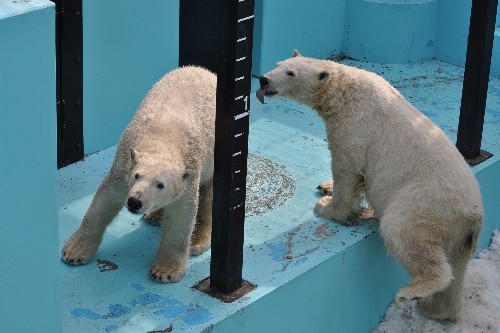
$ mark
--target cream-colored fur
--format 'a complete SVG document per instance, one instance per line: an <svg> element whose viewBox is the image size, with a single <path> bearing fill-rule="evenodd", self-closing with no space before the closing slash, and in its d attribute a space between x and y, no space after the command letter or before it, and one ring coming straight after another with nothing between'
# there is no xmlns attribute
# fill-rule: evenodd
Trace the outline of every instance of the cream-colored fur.
<svg viewBox="0 0 500 333"><path fill-rule="evenodd" d="M125 204L132 213L143 214L152 223L162 225L162 234L157 256L150 273L152 279L161 282L177 282L186 274L188 254L199 255L210 247L211 225L213 158L216 86L216 76L208 71L198 67L183 67L169 73L156 83L145 98L131 122L122 135L111 169L100 185L79 229L69 238L62 251L62 259L69 264L77 265L86 263L94 256L101 242L106 228Z"/></svg>
<svg viewBox="0 0 500 333"><path fill-rule="evenodd" d="M474 250L482 226L483 210L479 186L471 170L453 144L441 130L407 101L397 90L381 77L373 73L333 62L303 57L296 50L293 57L278 63L276 68L260 78L261 88L256 94L261 101L265 97L286 97L307 105L314 109L325 121L335 183L327 182L321 188L324 194L315 207L315 212L325 218L346 221L356 208L360 197L364 193L380 222L380 232L388 249L406 268L411 278L411 282L397 293L399 300L418 300L420 311L429 317L441 319L453 319L459 314L463 276L467 263Z"/></svg>

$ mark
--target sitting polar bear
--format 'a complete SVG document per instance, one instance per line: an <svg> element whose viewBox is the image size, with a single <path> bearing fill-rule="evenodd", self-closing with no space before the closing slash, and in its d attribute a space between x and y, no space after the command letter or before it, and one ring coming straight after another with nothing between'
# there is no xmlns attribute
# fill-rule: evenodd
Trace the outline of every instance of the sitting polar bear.
<svg viewBox="0 0 500 333"><path fill-rule="evenodd" d="M259 78L261 87L256 95L262 103L265 96L289 98L313 108L325 121L335 183L330 181L320 186L328 195L321 198L315 207L315 212L325 218L345 221L355 211L361 195L365 195L380 222L380 232L388 249L406 268L411 278L411 282L397 293L399 300L418 300L418 309L427 316L438 319L452 319L458 315L461 305L461 292L466 265L476 246L476 242L482 226L483 212L479 187L473 173L453 144L441 130L407 101L399 92L379 75L330 61L307 58L294 51L294 57L278 63L275 69Z"/></svg>
<svg viewBox="0 0 500 333"><path fill-rule="evenodd" d="M62 251L62 259L69 264L76 265L87 263L97 251L106 228L125 204L129 211L135 214L145 214L145 218L155 224L161 224L163 229L157 256L150 273L152 279L159 282L177 282L185 275L188 255L198 255L209 248L211 235L213 158L215 115L216 75L200 67L183 67L169 73L156 83L145 98L131 122L125 130L119 143L111 169L100 185L79 229L69 238Z"/></svg>

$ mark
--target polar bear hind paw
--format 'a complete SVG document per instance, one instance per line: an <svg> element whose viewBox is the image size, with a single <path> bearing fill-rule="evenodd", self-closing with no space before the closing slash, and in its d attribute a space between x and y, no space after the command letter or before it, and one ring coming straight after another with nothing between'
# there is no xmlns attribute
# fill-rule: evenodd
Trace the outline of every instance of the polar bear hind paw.
<svg viewBox="0 0 500 333"><path fill-rule="evenodd" d="M208 250L211 246L211 244L210 239L208 242L202 243L192 244L190 248L190 255L193 256L198 256L202 254Z"/></svg>
<svg viewBox="0 0 500 333"><path fill-rule="evenodd" d="M397 300L404 302L415 300L421 300L426 298L446 288L450 282L451 278L438 278L430 280L422 281L416 283L411 283L405 287L402 288L397 294Z"/></svg>
<svg viewBox="0 0 500 333"><path fill-rule="evenodd" d="M186 274L186 267L181 265L177 266L173 265L164 265L154 264L150 272L150 276L153 281L163 283L171 283L180 281Z"/></svg>

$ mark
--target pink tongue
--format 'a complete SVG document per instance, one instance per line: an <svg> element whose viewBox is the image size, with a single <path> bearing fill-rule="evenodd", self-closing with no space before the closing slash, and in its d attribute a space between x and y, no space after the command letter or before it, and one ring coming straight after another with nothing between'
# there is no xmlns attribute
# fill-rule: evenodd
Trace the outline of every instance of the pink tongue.
<svg viewBox="0 0 500 333"><path fill-rule="evenodd" d="M256 91L256 96L261 103L264 104L265 90L261 88Z"/></svg>

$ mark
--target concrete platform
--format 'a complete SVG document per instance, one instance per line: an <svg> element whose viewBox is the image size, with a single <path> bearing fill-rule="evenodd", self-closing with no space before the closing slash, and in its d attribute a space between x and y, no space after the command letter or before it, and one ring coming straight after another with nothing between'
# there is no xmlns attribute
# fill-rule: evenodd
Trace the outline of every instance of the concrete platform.
<svg viewBox="0 0 500 333"><path fill-rule="evenodd" d="M60 267L62 302L63 332L345 332L368 332L378 324L394 294L407 280L403 270L385 250L378 234L376 221L370 220L353 227L346 227L313 216L312 208L319 197L314 188L322 181L330 178L330 160L323 123L311 110L295 103L281 100L262 105L253 96L251 108L250 147L247 212L244 255L244 278L257 285L257 289L232 304L223 303L191 288L209 275L210 253L190 259L188 274L180 283L164 285L152 282L148 277L149 267L154 259L159 238L159 228L148 225L124 210L108 229L95 259L85 266L71 267L61 262ZM354 62L349 63L382 74L419 108L439 125L455 141L461 94L463 69L438 61L428 61L422 63L391 65ZM58 196L60 248L80 223L101 180L110 166L115 152L115 146L87 157L84 161L58 171ZM481 247L487 246L494 225L499 226L494 198L498 198L498 158L500 151L500 79L491 78L484 131L483 148L495 156L474 169L483 186L487 221L481 240Z"/></svg>

